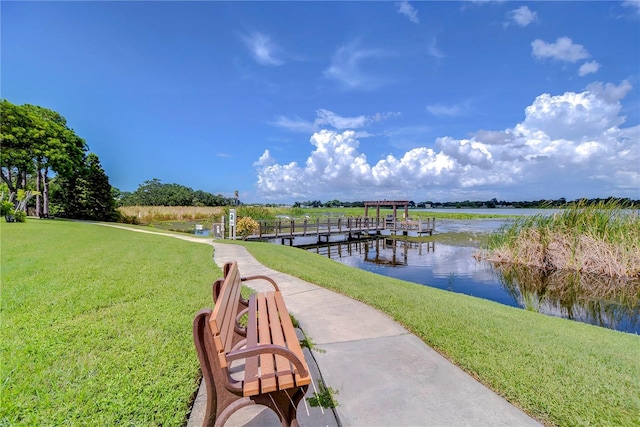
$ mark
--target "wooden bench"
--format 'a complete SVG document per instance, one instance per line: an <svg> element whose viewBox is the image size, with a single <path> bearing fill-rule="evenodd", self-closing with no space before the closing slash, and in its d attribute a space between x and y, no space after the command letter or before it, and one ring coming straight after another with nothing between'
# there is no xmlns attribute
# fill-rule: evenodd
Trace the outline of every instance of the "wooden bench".
<svg viewBox="0 0 640 427"><path fill-rule="evenodd" d="M304 396L311 378L301 347L281 293L275 281L266 276L240 277L237 262L224 265L224 278L216 281L213 286L214 309L202 309L194 320L194 340L207 390L207 403L203 426L222 426L234 412L243 407L255 404L267 406L277 414L283 426L297 426L297 406ZM250 295L247 301L240 296L241 284L252 280L265 280L273 286L274 290ZM243 316L246 320L246 326L241 326Z"/></svg>

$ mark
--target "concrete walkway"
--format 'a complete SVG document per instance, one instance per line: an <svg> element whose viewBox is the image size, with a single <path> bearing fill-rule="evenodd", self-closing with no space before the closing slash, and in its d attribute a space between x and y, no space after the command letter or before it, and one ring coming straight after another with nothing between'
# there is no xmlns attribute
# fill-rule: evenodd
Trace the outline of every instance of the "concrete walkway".
<svg viewBox="0 0 640 427"><path fill-rule="evenodd" d="M272 277L279 285L289 310L298 320L302 328L320 350L313 353L326 384L337 391L336 399L340 405L335 410L343 426L523 426L539 424L444 358L386 315L362 303L288 275L270 269L259 263L241 246L214 242L214 260L220 266L229 261L237 260L242 275L264 274ZM299 408L300 425L305 426L305 413Z"/></svg>
<svg viewBox="0 0 640 427"><path fill-rule="evenodd" d="M272 277L279 285L289 310L298 320L302 329L320 351L314 350L313 356L326 385L337 391L336 399L339 405L335 410L337 420L331 421L331 413L325 414L325 418L309 417L302 403L298 409L299 425L390 426L531 426L540 424L490 390L436 352L385 314L359 302L291 276L270 269L261 264L242 246L213 242L215 263L220 266L229 261L238 261L240 271L243 276L262 274ZM279 425L277 418L267 410L260 412L255 407L242 409L249 412L230 419L228 425ZM197 425L198 410L194 408L190 425ZM204 243L212 241L184 236L188 240Z"/></svg>

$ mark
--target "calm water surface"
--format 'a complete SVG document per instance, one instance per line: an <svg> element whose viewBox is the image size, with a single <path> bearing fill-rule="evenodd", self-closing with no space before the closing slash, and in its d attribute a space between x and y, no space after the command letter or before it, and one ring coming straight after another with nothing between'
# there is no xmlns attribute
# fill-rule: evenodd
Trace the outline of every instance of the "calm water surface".
<svg viewBox="0 0 640 427"><path fill-rule="evenodd" d="M577 295L554 296L538 291L531 291L528 283L518 284L511 274L506 277L489 263L476 260L473 256L478 249L472 246L456 246L433 242L413 243L383 237L375 240L316 245L306 250L329 257L348 266L432 287L486 299L510 306L530 309L545 314L565 318L625 332L640 334L640 304L636 301L590 300ZM501 220L440 220L437 225L438 232L458 232L487 233L496 229L505 222ZM556 278L538 277L532 273L521 276L519 280L552 285L551 280L567 280ZM472 236L469 245L475 244Z"/></svg>

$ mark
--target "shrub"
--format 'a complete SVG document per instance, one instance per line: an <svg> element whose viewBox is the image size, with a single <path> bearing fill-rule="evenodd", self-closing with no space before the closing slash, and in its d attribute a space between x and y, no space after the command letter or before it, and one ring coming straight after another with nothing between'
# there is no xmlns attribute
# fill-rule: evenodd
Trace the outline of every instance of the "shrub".
<svg viewBox="0 0 640 427"><path fill-rule="evenodd" d="M239 219L237 223L236 233L241 236L244 241L248 236L256 233L259 229L259 224L252 217L247 216Z"/></svg>
<svg viewBox="0 0 640 427"><path fill-rule="evenodd" d="M120 215L117 221L121 223L128 224L138 225L140 222L137 215L128 215L120 213Z"/></svg>
<svg viewBox="0 0 640 427"><path fill-rule="evenodd" d="M22 223L26 222L26 212L21 210L16 210L13 214L14 217L16 222L22 222Z"/></svg>
<svg viewBox="0 0 640 427"><path fill-rule="evenodd" d="M8 201L2 201L0 205L0 215L5 216L3 215L8 215L12 214L14 209L14 205L12 202Z"/></svg>

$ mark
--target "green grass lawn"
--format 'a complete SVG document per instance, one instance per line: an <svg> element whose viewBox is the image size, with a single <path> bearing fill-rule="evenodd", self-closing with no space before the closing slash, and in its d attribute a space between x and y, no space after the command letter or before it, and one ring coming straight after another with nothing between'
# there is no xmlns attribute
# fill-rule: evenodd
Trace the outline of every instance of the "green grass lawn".
<svg viewBox="0 0 640 427"><path fill-rule="evenodd" d="M549 425L571 426L606 425L637 426L640 422L640 337L498 304L493 302L389 278L345 266L332 260L294 248L263 243L242 243L263 264L349 296L386 312L439 352L532 416Z"/></svg>
<svg viewBox="0 0 640 427"><path fill-rule="evenodd" d="M1 224L2 320L0 398L0 425L184 425L197 384L199 369L191 334L193 316L200 308L211 306L210 285L221 273L211 260L212 248L207 245L184 242L176 239L80 223L31 220L23 224ZM534 417L550 425L638 425L640 410L640 337L508 307L499 304L368 273L298 249L264 243L242 243L265 265L335 290L385 311L438 351Z"/></svg>
<svg viewBox="0 0 640 427"><path fill-rule="evenodd" d="M211 306L211 282L222 274L212 261L212 246L189 243L180 240L81 223L30 219L24 224L1 224L2 329L0 395L0 425L184 425L198 384L199 368L192 337L192 320L201 308Z"/></svg>

